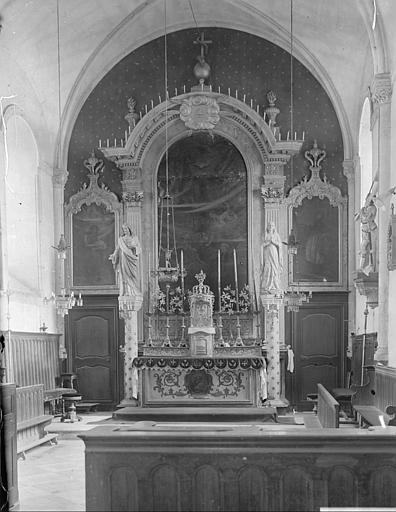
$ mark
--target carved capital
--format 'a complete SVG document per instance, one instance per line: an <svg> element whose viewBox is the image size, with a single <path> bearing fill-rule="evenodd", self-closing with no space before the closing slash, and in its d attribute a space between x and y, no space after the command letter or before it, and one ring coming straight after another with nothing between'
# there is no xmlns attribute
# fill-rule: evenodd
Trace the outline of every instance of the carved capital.
<svg viewBox="0 0 396 512"><path fill-rule="evenodd" d="M140 293L139 295L129 296L119 296L118 300L119 302L119 313L122 318L127 319L132 318L132 313L140 310L143 302L143 297Z"/></svg>
<svg viewBox="0 0 396 512"><path fill-rule="evenodd" d="M54 186L60 187L64 187L65 184L69 173L66 169L62 169L56 168L53 170L53 174L52 177Z"/></svg>
<svg viewBox="0 0 396 512"><path fill-rule="evenodd" d="M391 101L392 92L392 88L391 77L389 73L379 73L374 76L371 86L371 98L372 102L380 105Z"/></svg>
<svg viewBox="0 0 396 512"><path fill-rule="evenodd" d="M144 192L135 190L136 191L126 191L122 193L122 199L124 203L128 203L134 205L137 203L139 204L143 202L144 194Z"/></svg>

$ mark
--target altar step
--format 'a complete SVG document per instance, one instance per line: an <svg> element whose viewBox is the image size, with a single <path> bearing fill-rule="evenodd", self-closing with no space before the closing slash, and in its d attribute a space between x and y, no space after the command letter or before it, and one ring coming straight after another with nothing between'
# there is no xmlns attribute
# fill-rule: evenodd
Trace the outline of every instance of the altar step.
<svg viewBox="0 0 396 512"><path fill-rule="evenodd" d="M274 407L209 407L173 407L159 408L126 407L113 412L113 420L124 421L131 421L178 422L257 422L273 421L277 423L277 409Z"/></svg>

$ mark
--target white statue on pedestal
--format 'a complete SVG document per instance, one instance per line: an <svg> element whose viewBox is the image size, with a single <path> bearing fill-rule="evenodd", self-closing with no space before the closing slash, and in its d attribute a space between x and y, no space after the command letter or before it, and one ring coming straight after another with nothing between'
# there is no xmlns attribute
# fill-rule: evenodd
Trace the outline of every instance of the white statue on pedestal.
<svg viewBox="0 0 396 512"><path fill-rule="evenodd" d="M281 290L281 275L283 267L282 244L280 237L276 229L274 222L269 222L266 229L266 233L262 247L262 263L261 286L261 294L275 294Z"/></svg>
<svg viewBox="0 0 396 512"><path fill-rule="evenodd" d="M131 228L126 224L122 225L123 234L119 237L117 246L114 252L110 255L109 259L112 261L117 278L117 283L119 286L119 292L120 296L128 295L133 296L140 294L139 275L139 256L141 253L141 246L138 237L134 235Z"/></svg>

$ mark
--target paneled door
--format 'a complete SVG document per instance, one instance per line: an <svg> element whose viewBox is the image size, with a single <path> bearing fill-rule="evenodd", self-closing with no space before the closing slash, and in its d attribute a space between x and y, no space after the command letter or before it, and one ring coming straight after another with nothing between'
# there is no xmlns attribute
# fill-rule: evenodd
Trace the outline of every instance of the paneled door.
<svg viewBox="0 0 396 512"><path fill-rule="evenodd" d="M72 364L70 370L76 373L78 389L82 396L84 401L99 403L102 409L112 409L119 401L119 362L118 339L118 309L116 301L109 297L101 301L96 298L86 299L83 307L73 308L69 313L68 336Z"/></svg>
<svg viewBox="0 0 396 512"><path fill-rule="evenodd" d="M293 346L295 367L293 373L288 375L288 388L287 395L292 404L300 410L312 409L312 402L307 401L307 395L317 393L317 384L320 383L330 390L335 387L339 387L344 384L346 359L347 313L346 294L315 294L310 303L302 306L298 312L287 314L286 335L286 342Z"/></svg>

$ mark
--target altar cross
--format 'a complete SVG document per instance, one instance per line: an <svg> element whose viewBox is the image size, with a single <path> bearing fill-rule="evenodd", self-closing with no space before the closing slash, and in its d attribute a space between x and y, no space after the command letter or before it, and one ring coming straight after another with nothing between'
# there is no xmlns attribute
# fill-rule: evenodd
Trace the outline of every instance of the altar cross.
<svg viewBox="0 0 396 512"><path fill-rule="evenodd" d="M200 52L201 50L201 58L204 58L204 54L208 52L208 46L210 43L211 45L213 41L211 40L205 40L204 36L204 32L201 32L199 37L195 40L194 39L194 44L199 44L201 47Z"/></svg>

